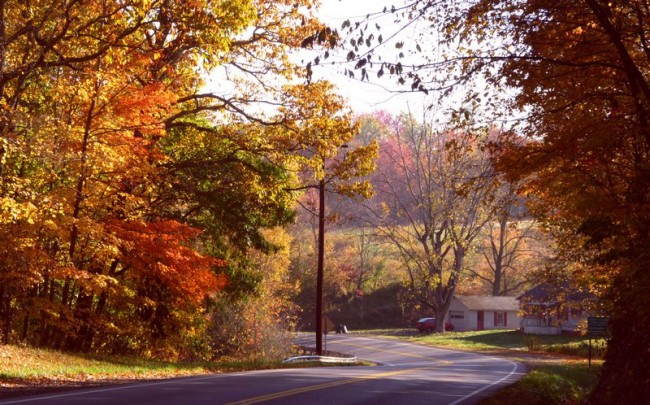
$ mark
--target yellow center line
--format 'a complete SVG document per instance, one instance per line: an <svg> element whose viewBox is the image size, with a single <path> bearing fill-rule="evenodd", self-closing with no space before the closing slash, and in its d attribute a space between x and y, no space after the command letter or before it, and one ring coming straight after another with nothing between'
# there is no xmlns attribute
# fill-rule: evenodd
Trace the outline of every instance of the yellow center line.
<svg viewBox="0 0 650 405"><path fill-rule="evenodd" d="M289 390L251 398L227 404L225 405L236 405L253 404L298 394L313 391L344 385L370 380L386 377L409 373L422 370L425 368L413 368L411 369L401 370L375 374L358 377L345 380L332 382L306 387Z"/></svg>
<svg viewBox="0 0 650 405"><path fill-rule="evenodd" d="M353 343L336 341L336 344L346 345L360 348L369 349L375 351L388 353L402 355L400 356L419 358L423 359L432 360L432 358L426 356L408 353L401 352L392 350L382 349L375 347L362 345ZM454 363L450 361L442 361L438 360L440 365L449 365Z"/></svg>
<svg viewBox="0 0 650 405"><path fill-rule="evenodd" d="M227 404L225 405L237 405L252 404L290 396L302 393L324 389L344 385L370 380L404 374L423 370L430 367L421 367L374 374L333 382L325 383L317 385L289 390L251 398ZM385 349L381 349L374 347L345 342L337 342L337 344L345 345L393 354L397 354L401 356L432 360L431 357ZM445 360L437 360L437 366L445 366L453 364L453 362Z"/></svg>

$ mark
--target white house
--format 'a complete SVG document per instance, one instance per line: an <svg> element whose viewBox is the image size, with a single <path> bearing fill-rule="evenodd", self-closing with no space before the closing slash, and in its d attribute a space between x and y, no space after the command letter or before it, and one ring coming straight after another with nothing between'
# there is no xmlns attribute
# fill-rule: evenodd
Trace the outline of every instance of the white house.
<svg viewBox="0 0 650 405"><path fill-rule="evenodd" d="M516 297L490 296L472 296L454 295L448 314L448 322L453 323L455 331L483 330L494 329L519 329L521 320L518 314L519 308L519 302Z"/></svg>
<svg viewBox="0 0 650 405"><path fill-rule="evenodd" d="M557 284L545 282L527 291L516 299L519 300L523 317L522 328L524 333L531 334L546 334L579 333L583 330L591 313L588 309L596 299L593 294L573 288L569 282Z"/></svg>

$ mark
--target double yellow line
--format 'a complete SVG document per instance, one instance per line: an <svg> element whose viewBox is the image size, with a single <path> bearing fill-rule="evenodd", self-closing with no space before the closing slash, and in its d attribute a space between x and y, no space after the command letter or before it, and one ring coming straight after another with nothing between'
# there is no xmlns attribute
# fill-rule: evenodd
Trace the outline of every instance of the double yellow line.
<svg viewBox="0 0 650 405"><path fill-rule="evenodd" d="M371 380L387 377L415 372L430 368L428 367L413 368L374 374L338 381L283 391L271 394L254 397L240 401L230 403L225 405L236 405L253 404L294 395L329 388L350 384ZM339 344L371 349L377 351L402 355L402 356L420 358L431 360L431 358L424 356L390 350L380 349L373 347L365 346L351 343L337 342ZM451 361L438 361L438 366L445 366L453 364Z"/></svg>
<svg viewBox="0 0 650 405"><path fill-rule="evenodd" d="M226 404L227 405L236 405L253 404L303 393L313 391L350 384L370 380L404 374L421 370L425 368L415 368L410 369L381 373L375 374L333 382L306 387L283 391L272 394L264 395Z"/></svg>
<svg viewBox="0 0 650 405"><path fill-rule="evenodd" d="M337 341L336 344L351 346L360 348L369 349L375 351L387 353L396 354L406 357L411 357L432 360L431 357L414 354L401 352L399 351L384 349L352 343L347 342ZM438 361L439 365L445 365L452 364L452 362L446 361Z"/></svg>

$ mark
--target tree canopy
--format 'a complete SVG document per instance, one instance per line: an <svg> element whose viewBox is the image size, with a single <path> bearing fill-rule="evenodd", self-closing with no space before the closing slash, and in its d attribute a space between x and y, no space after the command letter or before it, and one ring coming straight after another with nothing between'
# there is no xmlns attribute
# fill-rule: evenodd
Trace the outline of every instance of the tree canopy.
<svg viewBox="0 0 650 405"><path fill-rule="evenodd" d="M495 117L526 116L514 130L510 141L503 143L498 168L513 180L521 181L521 191L534 202L532 209L550 228L559 231L568 256L583 262L590 269L583 273L593 285L608 286L613 332L602 377L592 402L637 402L650 394L650 376L648 372L648 335L645 330L650 318L648 296L643 289L649 284L648 261L649 225L648 200L650 191L648 118L650 98L648 78L648 21L650 6L646 1L528 1L482 0L463 2L433 2L417 0L383 12L401 18L405 25L425 21L427 28L421 31L422 40L396 40L390 45L423 54L426 44L434 44L436 51L424 55L425 60L413 64L401 53L402 60L377 62L381 53L380 27L361 21L357 24L343 23L355 40L350 46L350 61L370 79L371 67L378 75L392 73L397 81L411 86L414 91L449 90L478 78L485 83L486 94L467 89L468 99L480 104ZM500 100L484 96L506 94Z"/></svg>
<svg viewBox="0 0 650 405"><path fill-rule="evenodd" d="M426 122L417 122L413 116L404 115L389 122L390 133L382 143L377 173L372 177L378 196L372 202L370 222L376 226L379 233L398 249L408 273L409 287L415 298L422 306L430 309L438 318L444 320L465 267L466 257L473 247L484 226L493 219L496 208L494 196L497 184L485 145L488 138L486 132L448 131L438 132ZM438 332L444 332L444 322L440 322Z"/></svg>
<svg viewBox="0 0 650 405"><path fill-rule="evenodd" d="M0 4L0 233L0 310L3 340L69 349L133 352L162 357L189 356L205 327L205 304L226 286L253 287L236 277L254 264L247 258L252 248L269 253L276 249L262 230L289 223L293 217L293 205L302 179L297 175L311 166L302 151L353 137L356 131L344 104L327 82L303 83L289 55L306 38L323 27L312 15L313 2L245 0L202 1L148 0L107 1L54 0L38 2L6 1ZM353 179L356 169L369 165L370 155L361 153L358 159L342 168L340 175ZM260 277L247 277L254 284Z"/></svg>

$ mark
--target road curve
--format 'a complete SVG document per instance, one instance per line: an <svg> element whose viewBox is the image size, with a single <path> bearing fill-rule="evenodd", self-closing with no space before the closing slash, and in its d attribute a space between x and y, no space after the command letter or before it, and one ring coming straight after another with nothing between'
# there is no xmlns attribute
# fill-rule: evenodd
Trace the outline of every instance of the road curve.
<svg viewBox="0 0 650 405"><path fill-rule="evenodd" d="M153 382L76 390L35 396L0 400L0 405L13 404L67 404L136 404L140 405L195 404L341 404L425 404L468 405L476 402L500 387L512 383L523 375L524 370L521 365L507 360L471 353L435 348L399 341L349 335L329 335L326 340L327 349L354 354L361 359L377 362L379 367L334 367L270 370L210 375L173 379ZM300 337L300 344L313 344L313 335Z"/></svg>

